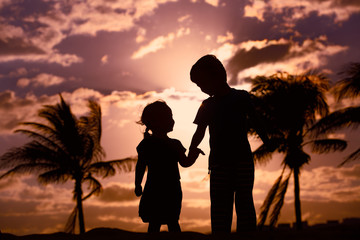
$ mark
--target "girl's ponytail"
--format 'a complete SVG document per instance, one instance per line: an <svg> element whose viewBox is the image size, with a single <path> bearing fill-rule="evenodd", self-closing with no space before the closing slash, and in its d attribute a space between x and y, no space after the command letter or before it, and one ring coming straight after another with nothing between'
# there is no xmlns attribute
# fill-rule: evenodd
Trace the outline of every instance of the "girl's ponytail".
<svg viewBox="0 0 360 240"><path fill-rule="evenodd" d="M152 135L149 133L149 129L150 130L147 126L144 133L144 139L148 138Z"/></svg>

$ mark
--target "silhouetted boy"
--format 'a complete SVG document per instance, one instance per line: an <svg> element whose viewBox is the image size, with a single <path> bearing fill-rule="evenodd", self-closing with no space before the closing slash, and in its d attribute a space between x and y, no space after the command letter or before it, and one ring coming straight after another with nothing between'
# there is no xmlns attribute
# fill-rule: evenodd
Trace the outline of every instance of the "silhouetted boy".
<svg viewBox="0 0 360 240"><path fill-rule="evenodd" d="M250 121L258 122L255 118L255 112L250 95L247 91L233 89L227 83L227 78L225 69L221 62L213 55L205 55L194 64L190 72L191 80L199 86L203 92L210 96L208 99L204 100L199 109L194 122L198 126L191 141L190 151L195 150L202 140L204 136L207 126L209 126L210 140L210 151L209 160L210 182L211 214L211 224L213 233L224 232L231 232L231 227L233 211L234 197L237 217L237 231L251 231L256 229L256 217L252 194L254 179L254 167L253 158L247 136ZM263 141L267 141L267 137L259 131L258 132Z"/></svg>

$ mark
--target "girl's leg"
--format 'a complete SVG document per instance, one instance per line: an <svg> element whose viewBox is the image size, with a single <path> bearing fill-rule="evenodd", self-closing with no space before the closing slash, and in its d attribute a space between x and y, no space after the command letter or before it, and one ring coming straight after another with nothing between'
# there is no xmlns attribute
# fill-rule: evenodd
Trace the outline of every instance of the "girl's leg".
<svg viewBox="0 0 360 240"><path fill-rule="evenodd" d="M168 226L168 231L171 232L181 232L181 229L179 224L178 221L173 221L175 222L171 222L167 224Z"/></svg>
<svg viewBox="0 0 360 240"><path fill-rule="evenodd" d="M149 222L148 229L148 233L151 233L160 232L161 224L156 222Z"/></svg>

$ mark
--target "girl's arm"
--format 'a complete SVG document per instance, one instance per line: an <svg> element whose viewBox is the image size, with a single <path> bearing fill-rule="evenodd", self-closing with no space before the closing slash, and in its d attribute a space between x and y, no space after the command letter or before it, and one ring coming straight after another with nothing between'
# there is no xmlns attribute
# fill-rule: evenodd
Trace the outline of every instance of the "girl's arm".
<svg viewBox="0 0 360 240"><path fill-rule="evenodd" d="M138 161L136 165L135 176L135 192L136 196L141 196L142 194L142 185L141 185L146 168L146 165L141 159L139 155L138 160Z"/></svg>
<svg viewBox="0 0 360 240"><path fill-rule="evenodd" d="M200 144L204 137L207 126L208 125L198 125L196 130L193 136L189 150L188 156L187 157L184 153L184 157L180 160L180 165L183 167L189 167L193 165L200 154L205 155L203 151L197 147Z"/></svg>

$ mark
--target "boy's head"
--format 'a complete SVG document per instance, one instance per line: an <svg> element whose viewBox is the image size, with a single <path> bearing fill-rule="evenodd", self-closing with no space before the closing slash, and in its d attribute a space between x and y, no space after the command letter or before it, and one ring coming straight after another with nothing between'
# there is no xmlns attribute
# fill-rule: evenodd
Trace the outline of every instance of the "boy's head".
<svg viewBox="0 0 360 240"><path fill-rule="evenodd" d="M213 55L205 55L198 60L192 67L190 73L191 81L195 83L200 87L202 91L212 96L217 87L227 83L227 78L226 71L222 63Z"/></svg>

